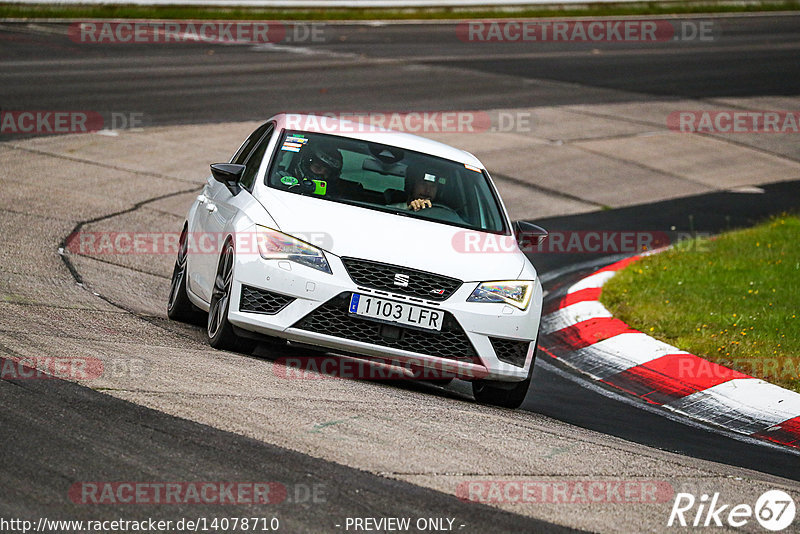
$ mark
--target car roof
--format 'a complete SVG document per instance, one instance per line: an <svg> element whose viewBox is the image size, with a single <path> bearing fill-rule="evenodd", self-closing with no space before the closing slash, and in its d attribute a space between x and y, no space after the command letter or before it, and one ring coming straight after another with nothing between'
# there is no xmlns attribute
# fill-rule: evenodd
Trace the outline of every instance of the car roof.
<svg viewBox="0 0 800 534"><path fill-rule="evenodd" d="M483 165L475 156L470 153L443 143L415 135L330 116L330 114L304 114L283 113L270 117L269 121L275 121L278 129L337 135L349 138L375 142L431 155L484 169Z"/></svg>

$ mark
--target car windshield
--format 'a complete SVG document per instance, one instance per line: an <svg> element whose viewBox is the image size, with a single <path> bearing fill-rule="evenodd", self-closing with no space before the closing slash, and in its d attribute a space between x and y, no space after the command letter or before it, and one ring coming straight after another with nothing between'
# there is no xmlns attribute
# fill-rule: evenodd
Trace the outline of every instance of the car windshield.
<svg viewBox="0 0 800 534"><path fill-rule="evenodd" d="M478 230L496 233L505 233L504 219L497 199L484 172L478 168L425 154L382 144L332 135L287 130L280 141L275 159L267 178L268 186L293 193L318 197L325 200L356 205L371 209Z"/></svg>

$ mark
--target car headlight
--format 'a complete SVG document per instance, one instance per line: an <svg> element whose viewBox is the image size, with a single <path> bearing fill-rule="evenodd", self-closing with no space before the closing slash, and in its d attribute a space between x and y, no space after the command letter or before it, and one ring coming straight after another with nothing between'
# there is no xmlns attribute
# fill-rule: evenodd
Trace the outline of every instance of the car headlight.
<svg viewBox="0 0 800 534"><path fill-rule="evenodd" d="M534 285L532 281L525 281L515 280L513 281L497 281L481 283L473 292L467 300L469 302L492 302L496 303L503 302L511 305L521 310L525 310L529 304L533 290Z"/></svg>
<svg viewBox="0 0 800 534"><path fill-rule="evenodd" d="M260 255L265 259L285 259L328 273L333 274L322 250L288 235L266 227L257 225L257 242Z"/></svg>

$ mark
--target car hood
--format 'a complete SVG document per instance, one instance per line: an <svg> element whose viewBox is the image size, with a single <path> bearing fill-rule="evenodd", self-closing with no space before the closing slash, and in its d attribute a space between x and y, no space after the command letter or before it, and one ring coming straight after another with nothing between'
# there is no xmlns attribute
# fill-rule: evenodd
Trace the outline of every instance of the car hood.
<svg viewBox="0 0 800 534"><path fill-rule="evenodd" d="M516 279L522 271L526 259L516 246L506 246L508 252L490 252L464 251L465 234L471 234L473 239L488 239L490 244L502 239L506 244L514 237L475 232L457 227L281 191L271 190L261 201L282 232L295 236L341 257L354 257L447 275L465 281L482 281Z"/></svg>

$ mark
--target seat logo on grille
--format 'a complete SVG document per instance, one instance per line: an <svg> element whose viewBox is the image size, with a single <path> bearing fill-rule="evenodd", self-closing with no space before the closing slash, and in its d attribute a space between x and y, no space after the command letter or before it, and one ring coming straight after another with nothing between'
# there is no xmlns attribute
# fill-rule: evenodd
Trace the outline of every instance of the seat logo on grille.
<svg viewBox="0 0 800 534"><path fill-rule="evenodd" d="M408 287L410 280L410 275L400 273L396 273L394 277L394 285L401 287Z"/></svg>

